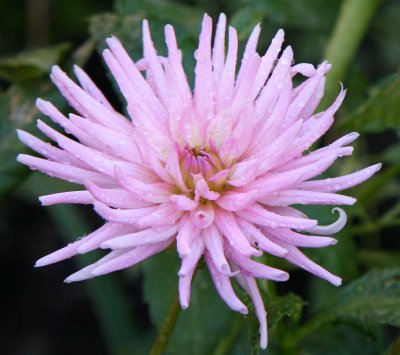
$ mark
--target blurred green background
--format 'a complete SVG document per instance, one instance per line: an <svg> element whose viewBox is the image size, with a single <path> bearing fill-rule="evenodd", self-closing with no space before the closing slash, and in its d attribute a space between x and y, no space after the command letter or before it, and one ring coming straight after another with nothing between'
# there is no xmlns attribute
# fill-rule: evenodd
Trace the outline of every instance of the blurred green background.
<svg viewBox="0 0 400 355"><path fill-rule="evenodd" d="M357 205L347 209L349 220L347 227L338 235L339 243L327 249L307 251L318 263L344 278L344 286L336 288L278 260L267 258L266 262L281 266L291 272L291 280L283 284L260 282L269 314L270 344L265 354L304 355L400 354L400 235L400 147L399 143L400 121L400 0L232 0L96 0L0 0L0 257L2 288L0 295L0 353L13 355L82 354L147 354L176 291L178 259L174 251L168 251L129 270L77 284L65 284L61 281L78 268L99 258L97 253L77 257L47 268L33 269L36 260L100 226L102 222L90 208L70 206L40 207L37 196L71 188L66 184L30 171L15 162L16 154L27 150L16 139L15 128L22 128L37 134L34 120L40 116L33 105L36 97L49 98L64 112L69 112L66 104L49 81L48 75L52 65L58 64L70 72L73 63L81 64L123 113L123 103L109 78L99 54L104 47L104 38L116 34L136 59L141 57L141 19L149 18L157 48L165 52L161 30L166 23L174 24L185 59L185 66L190 72L194 65L193 52L196 47L202 14L207 11L215 20L220 12L226 13L231 25L237 28L242 45L256 23L263 23L258 50L263 54L276 30L284 27L287 41L294 49L296 63L307 62L316 65L327 57L335 67L328 77L325 106L339 90L339 80L349 91L332 129L321 144L327 143L352 130L362 133L356 144L354 156L343 159L326 173L330 176L342 175L377 162L384 163L383 169L375 178L348 192L359 199ZM190 308L182 313L167 349L167 354L244 354L257 352L257 325L252 316L246 318L229 310L218 297L205 269L201 269L196 277ZM334 220L329 208L307 208L305 212L325 224Z"/></svg>

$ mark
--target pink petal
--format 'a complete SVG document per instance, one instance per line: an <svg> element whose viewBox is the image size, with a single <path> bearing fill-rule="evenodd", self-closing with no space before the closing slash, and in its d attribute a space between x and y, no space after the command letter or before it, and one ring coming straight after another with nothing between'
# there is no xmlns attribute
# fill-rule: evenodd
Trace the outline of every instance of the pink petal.
<svg viewBox="0 0 400 355"><path fill-rule="evenodd" d="M376 164L369 167L363 169L354 173L339 177L319 180L309 181L303 182L299 184L299 188L310 190L325 192L334 192L347 189L359 184L370 178L374 174L381 169L382 164Z"/></svg>
<svg viewBox="0 0 400 355"><path fill-rule="evenodd" d="M265 251L270 254L280 257L287 255L287 250L283 248L279 245L273 242L257 228L252 224L241 218L237 218L240 227L247 237L247 238L251 240L253 239L256 244L260 249Z"/></svg>
<svg viewBox="0 0 400 355"><path fill-rule="evenodd" d="M114 250L117 249L131 248L143 245L159 243L168 240L175 235L178 229L175 225L174 227L151 228L128 234L123 235L113 238L109 239L101 244L101 248L109 248Z"/></svg>
<svg viewBox="0 0 400 355"><path fill-rule="evenodd" d="M190 213L190 217L193 224L197 227L202 229L207 228L214 222L215 214L214 208L212 204L210 203L206 203L208 204L200 204L196 209L191 211Z"/></svg>
<svg viewBox="0 0 400 355"><path fill-rule="evenodd" d="M228 275L232 273L230 269L229 264L225 256L225 251L222 236L218 230L213 224L210 227L202 231L202 236L207 250L213 263L217 269L220 273L224 273Z"/></svg>
<svg viewBox="0 0 400 355"><path fill-rule="evenodd" d="M91 204L95 201L89 191L71 191L69 192L59 193L38 197L42 205L45 206L53 205L62 203L83 204Z"/></svg>
<svg viewBox="0 0 400 355"><path fill-rule="evenodd" d="M311 219L301 218L296 217L284 216L274 213L258 205L255 204L240 212L240 217L252 223L273 228L282 227L294 228L301 230L312 227L316 225L316 221Z"/></svg>
<svg viewBox="0 0 400 355"><path fill-rule="evenodd" d="M289 274L283 271L276 269L255 261L249 258L239 254L234 251L230 251L230 256L233 260L238 266L240 268L241 272L248 276L263 278L268 280L281 281L287 281L289 278Z"/></svg>
<svg viewBox="0 0 400 355"><path fill-rule="evenodd" d="M260 293L255 279L251 277L242 276L239 274L237 278L241 284L246 290L250 297L253 303L256 313L258 319L260 323L259 331L260 333L260 346L262 349L266 349L268 342L267 316L264 305L262 297Z"/></svg>
<svg viewBox="0 0 400 355"><path fill-rule="evenodd" d="M219 272L211 259L207 253L205 253L204 257L216 288L218 292L221 297L225 302L232 310L237 311L243 314L249 313L246 307L235 294L232 288L231 282L229 277L224 274Z"/></svg>
<svg viewBox="0 0 400 355"><path fill-rule="evenodd" d="M254 248L250 245L249 241L239 226L233 214L225 211L221 209L216 210L215 223L216 226L220 232L234 249L238 252L244 255L248 256L255 255L260 256L262 253L258 250Z"/></svg>
<svg viewBox="0 0 400 355"><path fill-rule="evenodd" d="M95 276L107 274L111 272L127 268L136 264L160 252L165 249L171 244L172 240L168 240L160 243L155 244L151 244L144 246L140 246L132 250L128 250L127 252L116 257L111 260L105 262L90 271Z"/></svg>

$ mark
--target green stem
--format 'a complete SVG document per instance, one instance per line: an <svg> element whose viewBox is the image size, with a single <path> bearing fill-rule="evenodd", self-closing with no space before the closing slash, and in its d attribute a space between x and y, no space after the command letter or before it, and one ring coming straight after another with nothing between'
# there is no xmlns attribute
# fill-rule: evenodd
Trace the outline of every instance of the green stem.
<svg viewBox="0 0 400 355"><path fill-rule="evenodd" d="M167 316L150 353L150 355L161 355L166 347L173 331L175 327L181 308L180 306L178 293L177 292L170 306Z"/></svg>
<svg viewBox="0 0 400 355"><path fill-rule="evenodd" d="M400 352L400 335L395 341L392 346L388 353L388 355L398 355Z"/></svg>
<svg viewBox="0 0 400 355"><path fill-rule="evenodd" d="M325 58L332 64L332 68L326 80L326 93L321 105L324 109L334 98L338 90L338 83L344 80L349 67L353 60L354 56L365 33L372 17L378 5L381 0L344 0L336 24L325 51Z"/></svg>

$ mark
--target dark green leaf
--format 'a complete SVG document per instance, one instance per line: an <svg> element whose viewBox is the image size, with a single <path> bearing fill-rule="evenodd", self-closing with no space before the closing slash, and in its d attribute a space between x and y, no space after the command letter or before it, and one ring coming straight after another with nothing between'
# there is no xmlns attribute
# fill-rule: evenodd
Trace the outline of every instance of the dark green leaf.
<svg viewBox="0 0 400 355"><path fill-rule="evenodd" d="M370 90L369 99L354 111L342 119L339 123L339 128L344 131L353 130L361 132L370 132L374 133L381 132L389 128L400 128L400 74L396 73Z"/></svg>
<svg viewBox="0 0 400 355"><path fill-rule="evenodd" d="M307 303L300 297L292 293L289 293L283 296L273 296L266 300L266 306L268 313L268 327L271 328L275 326L279 321L285 317L289 317L295 319L299 319L302 311L302 307Z"/></svg>
<svg viewBox="0 0 400 355"><path fill-rule="evenodd" d="M53 65L59 63L66 55L70 51L71 47L70 45L65 43L52 47L32 50L20 53L15 56L0 59L0 78L13 82L18 82L29 81L37 78L49 73Z"/></svg>
<svg viewBox="0 0 400 355"><path fill-rule="evenodd" d="M34 104L37 96L40 95L44 96L51 91L51 84L46 81L42 81L33 85L13 85L4 93L0 94L0 154L2 158L0 164L0 197L1 197L20 182L26 176L28 172L27 168L16 162L16 158L17 154L25 150L24 146L19 142L16 133L16 128L25 129L33 127L33 122L37 111Z"/></svg>
<svg viewBox="0 0 400 355"><path fill-rule="evenodd" d="M369 272L340 290L337 295L335 301L332 302L304 327L303 331L317 330L323 325L329 323L347 323L352 325L359 329L369 333L374 326L384 324L400 327L400 268L391 268L393 269L375 270Z"/></svg>
<svg viewBox="0 0 400 355"><path fill-rule="evenodd" d="M268 14L268 18L272 21L288 27L315 28L329 28L333 25L340 3L335 0L300 0L296 1L286 0L271 0L267 1L247 0L246 3L250 3L252 8L257 7L263 9L264 12Z"/></svg>
<svg viewBox="0 0 400 355"><path fill-rule="evenodd" d="M109 13L104 13L92 17L90 21L90 32L100 50L104 49L106 46L105 40L112 35L114 35L120 39L129 53L134 54L134 58L137 59L141 58L141 29L143 16L139 14L120 15Z"/></svg>
<svg viewBox="0 0 400 355"><path fill-rule="evenodd" d="M331 308L330 312L337 320L355 321L363 325L386 324L394 326L400 326L400 268L392 268L394 269L378 270L372 271L347 286L340 292L338 300L335 306Z"/></svg>
<svg viewBox="0 0 400 355"><path fill-rule="evenodd" d="M314 333L302 344L300 353L306 355L353 355L357 354L368 355L374 355L381 354L384 348L384 344L379 333L375 333L373 337L364 333L360 332L353 328L347 325L341 325L334 327L329 327L320 329L316 329Z"/></svg>
<svg viewBox="0 0 400 355"><path fill-rule="evenodd" d="M231 26L236 28L238 32L238 36L239 40L246 40L257 23L261 22L265 18L266 14L262 9L251 7L244 7L234 14L230 22Z"/></svg>
<svg viewBox="0 0 400 355"><path fill-rule="evenodd" d="M387 267L391 267L400 266L400 251L378 250L370 249L372 250L363 249L365 250L359 250L358 255L359 261L364 265L370 268L373 267L380 267L382 268Z"/></svg>
<svg viewBox="0 0 400 355"><path fill-rule="evenodd" d="M41 78L35 81L11 85L6 92L0 92L0 155L2 158L0 162L0 199L28 175L29 170L21 164L17 163L16 158L17 154L27 151L27 148L19 142L16 133L16 129L20 129L32 131L33 129L35 118L42 116L36 109L35 102L38 97L51 101L61 110L66 107L66 102L52 84L48 78ZM93 44L88 42L77 49L67 61L74 61L82 66L91 54L93 49ZM50 65L50 61L46 64Z"/></svg>
<svg viewBox="0 0 400 355"><path fill-rule="evenodd" d="M117 12L121 14L129 14L138 13L143 15L147 18L154 19L158 19L162 24L170 23L174 25L180 25L187 32L196 37L198 36L198 32L203 14L203 11L192 6L189 6L166 0L117 0L115 7Z"/></svg>

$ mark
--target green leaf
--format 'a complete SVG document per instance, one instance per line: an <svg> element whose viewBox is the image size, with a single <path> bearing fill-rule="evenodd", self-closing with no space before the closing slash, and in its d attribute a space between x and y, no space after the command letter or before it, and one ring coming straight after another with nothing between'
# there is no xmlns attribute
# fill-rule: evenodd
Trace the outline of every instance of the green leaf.
<svg viewBox="0 0 400 355"><path fill-rule="evenodd" d="M291 27L310 28L314 29L319 28L328 28L332 27L338 10L339 2L335 0L299 0L295 1L287 0L270 0L266 1L252 0L247 0L246 3L250 3L250 7L262 9L266 13L268 14L268 19L276 23L283 25L287 28Z"/></svg>
<svg viewBox="0 0 400 355"><path fill-rule="evenodd" d="M266 306L268 314L268 328L272 328L281 320L285 317L289 317L295 320L299 319L302 311L303 306L307 304L301 297L293 293L289 293L283 296L273 296L266 300Z"/></svg>
<svg viewBox="0 0 400 355"><path fill-rule="evenodd" d="M198 269L191 287L191 299L189 308L181 312L174 331L168 344L166 353L177 355L189 354L193 355L202 354L209 354L215 347L220 337L226 334L226 329L229 329L235 313L226 306L218 295L206 269ZM159 330L165 319L168 309L177 290L179 259L174 251L168 250L142 263L145 277L144 286L144 295L149 305L151 318Z"/></svg>
<svg viewBox="0 0 400 355"><path fill-rule="evenodd" d="M400 327L400 268L390 268L392 269L373 270L341 289L337 294L334 300L303 326L297 337L301 339L320 329L324 325L336 323L342 323L349 324L369 334L374 327L383 324Z"/></svg>
<svg viewBox="0 0 400 355"><path fill-rule="evenodd" d="M396 267L400 266L400 252L398 251L380 250L368 249L364 249L359 251L358 256L360 262L367 267L371 268L372 267Z"/></svg>
<svg viewBox="0 0 400 355"><path fill-rule="evenodd" d="M371 326L377 324L385 324L400 327L400 268L391 268L393 269L377 270L371 271L362 277L345 287L339 294L338 300L330 309L330 313L334 320L356 322L363 326Z"/></svg>
<svg viewBox="0 0 400 355"><path fill-rule="evenodd" d="M29 150L18 140L16 133L16 129L20 129L32 131L34 124L36 118L45 118L37 110L35 106L36 99L39 97L52 102L62 111L66 106L66 102L56 88L52 84L48 78L41 78L34 81L17 83L12 85L4 92L0 92L0 154L1 158L0 165L0 199L22 181L28 175L29 171L26 167L16 162L16 156ZM72 61L82 65L87 61L93 50L93 43L86 42L67 58L65 63L69 68ZM50 65L51 60L49 60L42 66ZM50 66L46 69L50 70Z"/></svg>
<svg viewBox="0 0 400 355"><path fill-rule="evenodd" d="M141 58L141 24L143 16L139 14L120 15L109 13L103 13L91 17L89 29L91 35L95 41L100 52L106 47L105 39L113 35L114 35L122 41L126 49L136 60Z"/></svg>
<svg viewBox="0 0 400 355"><path fill-rule="evenodd" d="M265 18L266 14L264 10L258 8L252 7L244 7L235 13L230 22L230 26L236 28L238 32L238 38L242 41L247 39L252 31L256 24L260 22Z"/></svg>
<svg viewBox="0 0 400 355"><path fill-rule="evenodd" d="M198 38L198 30L200 27L203 11L194 7L166 0L117 0L115 6L116 12L122 14L129 14L138 13L143 15L147 18L154 19L152 20L158 19L160 22L165 24L170 23L174 25L179 25L183 27L185 31Z"/></svg>
<svg viewBox="0 0 400 355"><path fill-rule="evenodd" d="M375 333L373 337L360 332L353 328L347 325L337 325L339 326L318 329L302 344L300 353L307 355L353 355L357 354L368 355L372 355L383 354L384 346L384 342L379 333Z"/></svg>
<svg viewBox="0 0 400 355"><path fill-rule="evenodd" d="M302 326L294 337L294 344L309 344L322 339L324 333L327 334L327 339L332 339L335 332L339 332L342 326L351 326L358 338L365 339L365 335L371 338L371 335L377 339L374 346L380 347L379 342L379 326L383 324L400 327L400 268L396 268L377 270L373 270L348 285L340 290L333 301L306 323ZM341 354L341 352L330 351L326 352L314 352L317 354ZM314 334L318 334L317 340ZM320 348L321 344L316 347ZM350 347L354 347L353 343Z"/></svg>
<svg viewBox="0 0 400 355"><path fill-rule="evenodd" d="M343 131L353 130L363 132L378 133L390 128L400 128L400 73L396 73L371 89L369 97L367 101L361 105L354 111L339 121L338 127Z"/></svg>
<svg viewBox="0 0 400 355"><path fill-rule="evenodd" d="M3 196L27 176L29 170L22 165L16 162L16 158L17 154L27 150L19 141L16 134L16 129L29 129L33 127L33 122L35 117L38 113L35 107L35 100L38 95L45 96L51 92L51 84L43 80L34 84L26 85L13 85L5 92L0 94L0 154L2 158L0 162L0 198Z"/></svg>
<svg viewBox="0 0 400 355"><path fill-rule="evenodd" d="M64 43L53 47L44 48L26 51L20 53L15 56L0 59L0 78L12 82L26 82L40 77L49 73L52 66L60 62L67 54L72 47L68 44Z"/></svg>

